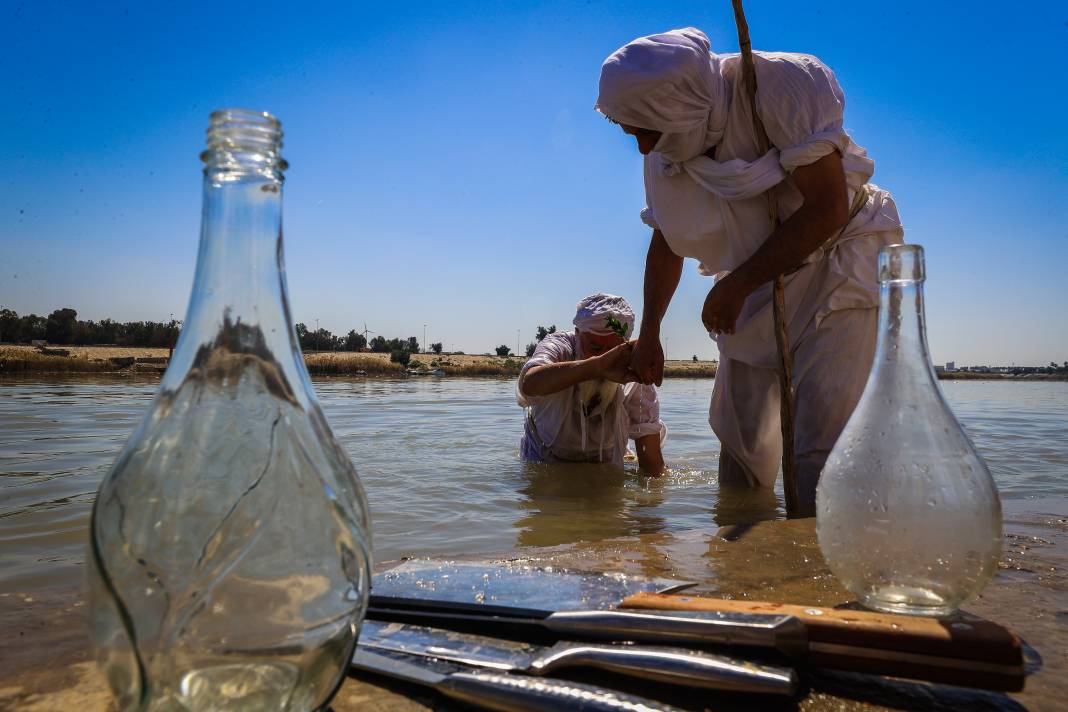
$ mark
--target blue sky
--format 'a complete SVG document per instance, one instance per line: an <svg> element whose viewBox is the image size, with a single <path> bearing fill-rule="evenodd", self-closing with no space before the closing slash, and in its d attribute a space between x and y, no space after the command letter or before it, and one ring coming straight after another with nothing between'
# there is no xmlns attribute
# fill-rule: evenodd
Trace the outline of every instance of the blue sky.
<svg viewBox="0 0 1068 712"><path fill-rule="evenodd" d="M74 306L82 318L163 319L184 313L194 268L201 194L199 159L209 111L230 105L269 111L283 120L289 169L285 197L287 268L295 317L340 332L363 325L389 336L415 335L472 353L531 340L537 324L568 325L578 298L598 289L627 295L640 309L643 261L650 234L637 217L643 202L640 159L630 139L592 111L600 64L611 51L636 36L692 24L709 33L715 51L737 51L729 1L701 2L347 3L99 3L5 2L0 5L0 304L22 313ZM1068 359L1068 203L1062 193L1068 185L1068 82L1063 74L1068 37L1068 8L1058 3L788 3L746 2L755 47L817 54L836 71L847 96L846 127L877 162L874 181L894 192L910 240L927 248L929 337L935 362L1040 364ZM669 358L716 357L697 317L708 283L689 262L663 331Z"/></svg>

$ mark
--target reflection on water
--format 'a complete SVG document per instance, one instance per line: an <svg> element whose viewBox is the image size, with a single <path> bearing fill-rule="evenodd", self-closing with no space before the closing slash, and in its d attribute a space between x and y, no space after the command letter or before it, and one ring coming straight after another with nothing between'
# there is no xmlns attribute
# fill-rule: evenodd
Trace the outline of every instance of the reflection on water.
<svg viewBox="0 0 1068 712"><path fill-rule="evenodd" d="M520 547L540 547L642 534L658 533L668 527L664 517L657 509L664 502L664 485L661 479L638 476L635 472L619 470L608 465L568 463L523 463L523 474L526 481L518 492L526 498L518 503L521 515L512 525L519 530L516 544Z"/></svg>
<svg viewBox="0 0 1068 712"><path fill-rule="evenodd" d="M368 494L373 516L376 561L386 561L408 555L469 555L649 534L678 537L783 516L777 493L746 490L718 490L714 479L720 449L706 422L711 380L668 380L661 391L662 415L671 432L664 449L670 472L660 479L641 478L631 463L623 473L592 465L525 465L517 459L523 412L516 406L511 379L328 379L314 381L320 401L335 433L356 464ZM98 484L151 400L159 380L148 376L81 375L0 378L0 535L4 546L0 566L0 590L24 591L80 583L89 512ZM1068 383L943 382L947 397L988 463L1005 499L1068 494Z"/></svg>
<svg viewBox="0 0 1068 712"><path fill-rule="evenodd" d="M734 486L725 486L718 489L717 496L712 508L713 518L718 527L733 527L744 526L779 518L781 514L778 492L765 488L754 489L754 488Z"/></svg>

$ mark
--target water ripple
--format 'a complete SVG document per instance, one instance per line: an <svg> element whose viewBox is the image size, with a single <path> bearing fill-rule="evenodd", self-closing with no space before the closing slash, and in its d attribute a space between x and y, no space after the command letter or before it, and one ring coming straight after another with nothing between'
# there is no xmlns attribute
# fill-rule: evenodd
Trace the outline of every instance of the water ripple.
<svg viewBox="0 0 1068 712"><path fill-rule="evenodd" d="M623 474L585 466L546 471L521 465L517 456L523 416L514 399L514 382L503 379L321 379L314 381L320 401L337 438L353 458L368 493L374 518L376 558L383 561L406 555L452 555L502 551L659 532L709 531L719 524L782 516L780 499L773 495L719 497L715 481L719 445L706 423L712 380L668 380L662 390L662 415L671 432L664 451L670 470L660 481L640 477L631 464ZM96 487L146 408L159 382L154 377L107 376L2 378L0 384L0 530L5 554L0 565L0 589L68 583L81 572L88 519ZM943 382L945 394L990 466L1005 500L1068 495L1068 383Z"/></svg>

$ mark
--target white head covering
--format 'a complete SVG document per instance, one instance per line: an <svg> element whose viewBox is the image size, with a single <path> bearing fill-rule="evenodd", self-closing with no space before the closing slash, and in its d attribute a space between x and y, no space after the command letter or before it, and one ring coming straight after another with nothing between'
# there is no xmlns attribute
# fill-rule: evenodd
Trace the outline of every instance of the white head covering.
<svg viewBox="0 0 1068 712"><path fill-rule="evenodd" d="M618 123L658 131L664 134L654 149L670 163L681 163L700 155L722 138L728 115L730 96L729 86L720 69L720 58L710 52L710 40L701 30L690 27L636 39L614 52L602 64L596 110Z"/></svg>
<svg viewBox="0 0 1068 712"><path fill-rule="evenodd" d="M610 318L614 319L625 325L627 338L632 334L635 317L633 310L624 297L603 293L597 293L586 297L578 302L573 323L578 330L599 335L617 333L607 325Z"/></svg>

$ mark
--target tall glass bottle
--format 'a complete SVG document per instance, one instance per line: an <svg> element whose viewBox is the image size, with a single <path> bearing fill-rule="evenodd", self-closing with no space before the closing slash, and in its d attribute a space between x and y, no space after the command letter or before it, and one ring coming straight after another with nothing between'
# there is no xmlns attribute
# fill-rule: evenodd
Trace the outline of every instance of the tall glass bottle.
<svg viewBox="0 0 1068 712"><path fill-rule="evenodd" d="M100 486L92 515L89 566L90 627L100 663L122 710L309 710L325 707L344 677L366 607L369 586L370 522L363 492L351 462L335 440L315 398L290 319L282 256L281 205L284 162L280 155L281 126L273 116L240 110L213 112L205 152L203 214L197 269L186 319L171 362L151 407Z"/></svg>
<svg viewBox="0 0 1068 712"><path fill-rule="evenodd" d="M817 491L817 530L820 547L831 570L867 607L889 612L936 616L949 615L983 587L995 573L1001 549L1001 507L991 474L943 398L931 365L926 341L922 284L925 278L923 248L916 245L891 245L880 250L878 266L881 292L877 349L870 375L860 401L828 458Z"/></svg>

